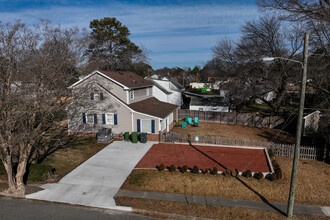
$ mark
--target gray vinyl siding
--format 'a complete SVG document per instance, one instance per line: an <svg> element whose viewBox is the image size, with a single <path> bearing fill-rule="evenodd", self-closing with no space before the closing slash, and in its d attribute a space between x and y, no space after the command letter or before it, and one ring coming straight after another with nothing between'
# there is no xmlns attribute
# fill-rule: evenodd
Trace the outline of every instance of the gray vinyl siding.
<svg viewBox="0 0 330 220"><path fill-rule="evenodd" d="M68 123L69 132L75 132L94 133L98 132L102 128L112 128L114 133L118 133L126 131L131 131L132 126L131 125L131 115L130 110L121 103L114 98L107 92L103 92L104 94L104 100L91 100L91 102L94 102L93 107L83 108L85 107L79 108L77 107L72 110L68 111L69 120ZM103 124L102 118L102 114L106 113L110 113L117 114L117 125ZM97 114L97 124L83 124L83 113L88 114Z"/></svg>
<svg viewBox="0 0 330 220"><path fill-rule="evenodd" d="M86 93L87 98L90 98L90 92L93 92L91 87L94 85L100 84L101 85L112 93L114 94L120 99L125 102L126 102L126 91L124 91L123 87L120 86L114 83L102 76L98 74L95 74L90 77L73 88L73 98L76 98L78 92L78 95L82 93ZM99 89L99 86L95 88Z"/></svg>

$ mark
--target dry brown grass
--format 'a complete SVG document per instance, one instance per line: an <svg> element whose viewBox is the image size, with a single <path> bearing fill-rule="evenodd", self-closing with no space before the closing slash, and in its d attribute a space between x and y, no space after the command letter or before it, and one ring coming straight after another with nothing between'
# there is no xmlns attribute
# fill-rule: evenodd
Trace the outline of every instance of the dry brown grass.
<svg viewBox="0 0 330 220"><path fill-rule="evenodd" d="M181 128L180 126L176 126L170 131L181 133L195 135L204 135L215 136L234 139L247 140L267 142L272 141L278 143L286 143L291 144L295 142L294 136L287 132L276 129L272 129L251 127L239 125L233 125L218 123L204 122L200 122L198 127L189 126L186 128ZM177 125L181 125L180 121Z"/></svg>
<svg viewBox="0 0 330 220"><path fill-rule="evenodd" d="M266 179L258 180L251 178L248 179L239 175L239 180L232 177L226 177L222 175L217 176L200 174L196 175L189 173L183 174L179 172L171 173L167 171L162 172L149 170L134 170L124 183L121 189L148 191L165 192L212 196L224 198L232 198L237 199L261 201L265 199L271 202L277 202L286 203L288 199L289 189L289 185L291 176L292 158L281 157L277 157L278 162L283 171L284 175L283 179L272 182ZM330 165L318 161L306 160L300 160L297 186L296 191L295 203L300 204L319 205L330 206L330 184L329 171Z"/></svg>
<svg viewBox="0 0 330 220"><path fill-rule="evenodd" d="M278 219L287 219L285 216L277 212L269 211L265 211L249 209L229 207L221 207L201 205L181 203L177 202L170 202L153 200L118 197L117 199L121 204L132 207L136 209L141 209L159 213L164 213L175 214L205 218L220 219L267 219L271 220ZM311 220L322 219L329 219L325 216L307 215L294 215L291 219Z"/></svg>
<svg viewBox="0 0 330 220"><path fill-rule="evenodd" d="M44 164L50 165L56 169L56 173L61 177L62 177L77 167L82 163L98 152L106 146L109 145L104 143L97 143L95 137L77 137L77 140L69 147L62 149L57 150L57 151L48 157L46 159L43 163Z"/></svg>

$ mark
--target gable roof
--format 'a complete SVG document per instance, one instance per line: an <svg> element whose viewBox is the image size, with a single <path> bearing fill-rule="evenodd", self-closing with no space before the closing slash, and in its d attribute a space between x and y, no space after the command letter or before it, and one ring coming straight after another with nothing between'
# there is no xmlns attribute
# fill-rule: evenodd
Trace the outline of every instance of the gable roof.
<svg viewBox="0 0 330 220"><path fill-rule="evenodd" d="M107 79L112 81L125 89L130 89L139 88L150 87L154 85L150 82L144 79L140 76L135 73L128 71L101 71L95 70L90 74L86 76L70 86L68 88L72 88L90 77L95 74L99 74Z"/></svg>
<svg viewBox="0 0 330 220"><path fill-rule="evenodd" d="M151 82L159 89L163 92L168 95L172 93L173 92L171 92L167 90L162 86L157 83L154 79L146 78L145 77L146 80Z"/></svg>
<svg viewBox="0 0 330 220"><path fill-rule="evenodd" d="M171 103L162 102L155 98L156 97L152 97L138 102L133 103L129 105L128 106L134 110L142 113L154 116L161 118L165 118L167 116L172 112L179 107L178 105L170 104Z"/></svg>
<svg viewBox="0 0 330 220"><path fill-rule="evenodd" d="M154 97L134 103L128 105L123 101L107 89L101 85L99 83L98 85L106 91L112 96L125 106L130 109L139 113L142 113L151 116L157 117L162 119L166 117L172 112L180 106L160 101Z"/></svg>
<svg viewBox="0 0 330 220"><path fill-rule="evenodd" d="M154 85L140 76L133 72L127 71L98 71L100 72L114 80L125 86L129 88L134 88L149 87Z"/></svg>

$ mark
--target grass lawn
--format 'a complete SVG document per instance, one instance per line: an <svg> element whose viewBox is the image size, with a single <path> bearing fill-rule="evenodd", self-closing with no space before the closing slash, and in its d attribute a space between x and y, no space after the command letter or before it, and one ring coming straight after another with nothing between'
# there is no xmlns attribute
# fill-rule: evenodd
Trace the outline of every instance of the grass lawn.
<svg viewBox="0 0 330 220"><path fill-rule="evenodd" d="M56 169L56 173L61 178L71 171L77 167L82 163L101 150L109 144L107 143L97 143L96 138L94 137L77 137L77 139L70 147L58 150L53 154L46 158L42 163L48 165L50 165Z"/></svg>
<svg viewBox="0 0 330 220"><path fill-rule="evenodd" d="M56 173L58 176L58 180L77 167L92 156L108 145L104 143L97 143L95 137L77 137L77 139L68 147L58 150L54 153L48 156L41 164L45 165L49 165L56 169ZM2 167L0 174L0 179L5 180L7 179L6 173ZM7 183L0 183L0 192L7 188ZM39 182L28 181L28 184L39 183L43 183Z"/></svg>
<svg viewBox="0 0 330 220"><path fill-rule="evenodd" d="M171 215L175 213L180 215L200 217L201 218L224 219L264 219L268 220L279 219L288 219L280 213L275 212L271 211L264 211L231 207L222 207L202 205L190 204L176 202L172 202L152 200L131 198L124 197L120 197L116 200L120 202L120 203L128 205L137 209L149 210L153 214L142 212L139 213L145 214L149 216L166 219L167 217L165 213L168 213L172 219L177 219ZM308 215L295 215L290 219L299 220L305 220L330 219L326 216ZM135 211L138 213L140 211Z"/></svg>
<svg viewBox="0 0 330 220"><path fill-rule="evenodd" d="M266 179L258 180L254 178L246 178L239 175L239 180L232 177L227 177L220 175L201 174L196 175L189 173L181 173L177 171L173 173L166 171L161 172L154 170L134 170L122 186L122 189L148 191L177 193L197 195L205 195L226 198L261 201L265 199L271 202L276 202L287 203L289 191L289 186L291 178L292 158L286 157L275 157L283 172L283 178L272 182ZM330 165L322 162L310 160L300 160L296 190L295 203L300 204L330 206Z"/></svg>
<svg viewBox="0 0 330 220"><path fill-rule="evenodd" d="M201 135L215 136L234 139L246 140L266 142L270 142L270 141L278 143L284 143L291 144L295 142L294 136L287 132L276 129L260 128L238 125L232 125L220 123L204 122L200 122L198 127L189 126L186 128L181 128L181 123L179 122L171 131L179 133L189 134L203 136Z"/></svg>

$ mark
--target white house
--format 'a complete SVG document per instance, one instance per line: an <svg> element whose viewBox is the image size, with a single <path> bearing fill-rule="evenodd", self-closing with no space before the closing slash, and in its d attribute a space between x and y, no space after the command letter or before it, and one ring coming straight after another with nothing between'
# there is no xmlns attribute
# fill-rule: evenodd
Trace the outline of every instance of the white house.
<svg viewBox="0 0 330 220"><path fill-rule="evenodd" d="M173 78L171 77L163 77L159 76L157 79L154 74L151 78L146 78L146 80L153 82L154 85L152 89L153 96L160 100L160 101L169 103L181 106L183 102L182 101L182 92L184 91L184 87Z"/></svg>

